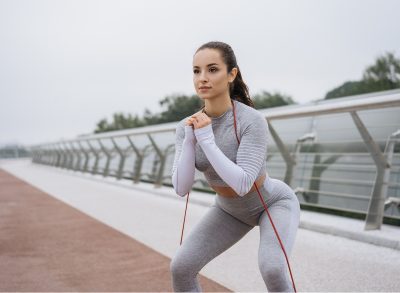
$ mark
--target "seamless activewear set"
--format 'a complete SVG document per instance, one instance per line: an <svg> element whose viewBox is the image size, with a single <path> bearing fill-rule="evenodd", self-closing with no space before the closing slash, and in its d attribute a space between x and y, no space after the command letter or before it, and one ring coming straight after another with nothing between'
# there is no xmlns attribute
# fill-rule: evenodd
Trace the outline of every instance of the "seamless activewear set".
<svg viewBox="0 0 400 293"><path fill-rule="evenodd" d="M211 118L212 124L196 129L184 124L188 117L179 122L176 129L176 138L175 155L172 170L172 183L177 194L184 197L190 191L194 183L195 169L204 173L209 185L231 187L238 195L233 197L227 197L216 194L214 203L200 221L194 227L178 249L170 265L174 291L202 291L197 279L197 274L206 264L226 250L238 241L255 226L260 226L259 263L260 272L269 291L294 291L288 274L286 261L280 245L257 191L251 191L254 181L260 176L266 173L266 160L268 137L268 125L262 115L256 109L232 99L235 108L237 133L240 138L240 145L235 135L233 108L230 108L220 116ZM300 220L300 204L292 189L282 181L268 176L259 189L288 256L291 252Z"/></svg>

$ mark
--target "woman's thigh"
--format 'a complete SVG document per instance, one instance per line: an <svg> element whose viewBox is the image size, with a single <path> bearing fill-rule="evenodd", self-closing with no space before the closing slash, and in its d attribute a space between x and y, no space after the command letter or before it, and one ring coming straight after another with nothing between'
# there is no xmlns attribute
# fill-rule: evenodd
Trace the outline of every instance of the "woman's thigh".
<svg viewBox="0 0 400 293"><path fill-rule="evenodd" d="M202 269L207 263L237 242L247 233L253 228L253 227L242 222L226 212L216 205L213 205L195 226L190 232L187 238L183 240L182 244L178 249L174 257L173 261L182 266L196 273Z"/></svg>
<svg viewBox="0 0 400 293"><path fill-rule="evenodd" d="M300 206L297 198L294 194L294 197L283 199L273 203L268 209L270 215L284 247L287 255L289 257L295 241L300 219ZM264 211L260 217L259 221L260 231L259 260L274 264L282 263L286 262L281 246L273 228L267 213Z"/></svg>

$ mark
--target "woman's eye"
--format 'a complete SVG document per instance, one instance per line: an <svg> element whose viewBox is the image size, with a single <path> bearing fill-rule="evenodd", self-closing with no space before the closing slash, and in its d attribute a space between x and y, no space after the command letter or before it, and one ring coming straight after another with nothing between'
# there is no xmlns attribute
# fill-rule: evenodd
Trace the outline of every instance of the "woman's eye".
<svg viewBox="0 0 400 293"><path fill-rule="evenodd" d="M210 68L210 72L214 72L218 71L218 69L214 67L212 68ZM200 71L196 69L197 70L193 70L193 73L196 74Z"/></svg>

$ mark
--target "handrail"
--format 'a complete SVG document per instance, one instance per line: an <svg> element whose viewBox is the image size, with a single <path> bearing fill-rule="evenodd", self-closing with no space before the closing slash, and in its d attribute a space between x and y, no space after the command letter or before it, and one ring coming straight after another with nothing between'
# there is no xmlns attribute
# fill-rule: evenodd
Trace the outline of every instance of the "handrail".
<svg viewBox="0 0 400 293"><path fill-rule="evenodd" d="M272 120L303 117L308 116L318 116L330 114L345 113L353 111L359 111L380 108L395 107L400 106L400 90L398 92L386 95L369 97L364 99L348 100L339 102L342 99L338 99L338 104L334 103L322 104L305 105L294 109L282 107L265 110L260 110L261 113L265 114L268 120Z"/></svg>
<svg viewBox="0 0 400 293"><path fill-rule="evenodd" d="M396 106L400 106L400 90L392 90L388 91L384 91L371 94L353 96L356 100L352 100L353 97L345 97L327 101L318 101L311 104L283 106L265 109L258 109L268 120L273 120L289 118L295 118L309 116L317 116L329 114L340 113L370 109L391 107ZM90 140L95 139L124 137L128 135L142 135L150 133L157 133L171 131L175 130L178 122L169 122L167 123L139 127L96 134L81 135L70 139L62 139L63 142ZM33 147L43 145L43 144L31 145ZM51 144L51 142L47 142L46 144ZM361 98L365 96L367 98Z"/></svg>
<svg viewBox="0 0 400 293"><path fill-rule="evenodd" d="M258 110L267 120L271 137L275 140L275 146L284 159L283 164L271 161L270 166L286 166L285 182L292 186L292 180L301 178L300 185L309 178L310 187L298 186L294 188L300 192L319 188L316 178L322 178L322 171L340 169L359 170L368 168L369 173L374 170L377 174L375 181L367 185L372 185L372 193L369 198L370 202L367 214L365 229L380 229L384 213L384 201L388 188L394 186L397 190L397 185L390 182L390 172L399 172L398 165L393 166L392 161L399 157L394 152L394 145L400 142L398 137L390 136L390 151L382 150L382 146L389 138L383 140L381 134L378 139L374 139L358 114L359 111L382 109L390 107L400 107L400 89L381 92L348 97L325 101L317 101L302 105L294 105ZM100 169L104 176L118 174L118 179L122 178L122 174L130 174L132 181L137 184L142 176L146 175L150 178L155 178L155 187L159 187L164 179L169 177L164 175L166 163L173 145L162 145L154 139L156 134L175 132L179 121L161 124L95 134L82 135L69 139L64 139L54 142L35 145L31 146L33 162L88 172L96 173ZM335 163L339 156L360 156L359 152L355 153L347 152L345 148L343 153L331 151L336 141L319 141L314 129L307 129L306 133L296 132L295 128L290 134L290 145L280 138L281 133L275 130L275 124L284 119L288 120L296 118L307 117L312 118L318 116L336 114L349 114L353 122L353 128L359 131L361 140L356 140L337 141L338 145L351 142L360 143L361 150L365 144L372 161L366 165L361 163L356 166ZM99 167L99 156L104 150L104 146L95 148L89 143L104 140L110 144L106 149L120 156L109 157L106 161L107 167ZM319 156L314 160L306 162L300 159L306 145L325 146L329 145L330 152L321 152L311 149L306 153L312 156ZM144 150L148 150L155 153L151 174L144 174L142 168L147 157ZM122 138L128 143L122 154L118 150L116 138ZM128 171L123 170L128 155L135 158L133 167ZM150 143L140 148L135 138L143 134ZM109 166L114 157L119 159L119 164L112 163L118 166L118 171L114 170L109 174ZM385 130L387 136L387 129L393 130L395 125L391 124L380 127ZM299 176L299 172L310 171L311 168L312 174ZM333 195L338 193L334 191L320 191ZM87 144L90 148L83 148L82 142ZM80 147L75 149L75 141ZM80 155L84 155L85 160L81 159ZM318 121L314 119L312 125ZM326 158L327 153L332 155ZM95 161L93 165L93 154ZM301 163L302 169L298 167Z"/></svg>

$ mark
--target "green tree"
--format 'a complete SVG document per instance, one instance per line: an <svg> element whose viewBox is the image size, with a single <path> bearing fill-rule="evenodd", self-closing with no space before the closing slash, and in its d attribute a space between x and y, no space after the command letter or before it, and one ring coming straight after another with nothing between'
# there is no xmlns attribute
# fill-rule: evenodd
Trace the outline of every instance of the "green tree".
<svg viewBox="0 0 400 293"><path fill-rule="evenodd" d="M273 94L270 93L266 91L262 91L261 93L257 94L255 94L252 98L252 100L256 109L261 109L274 107L283 106L295 103L291 97L277 92Z"/></svg>
<svg viewBox="0 0 400 293"><path fill-rule="evenodd" d="M129 114L125 117L124 113L118 112L120 113L115 113L114 112L112 121L109 123L106 118L102 119L97 123L97 127L94 132L94 133L98 133L117 130L125 129L143 126L147 124L143 121L136 115L134 117L130 114Z"/></svg>
<svg viewBox="0 0 400 293"><path fill-rule="evenodd" d="M400 88L400 59L396 58L393 53L387 51L386 55L378 57L374 64L366 68L360 81L348 81L336 88L330 91L326 94L325 99L329 99L360 94L393 89Z"/></svg>
<svg viewBox="0 0 400 293"><path fill-rule="evenodd" d="M97 123L96 128L94 132L95 133L99 133L108 131L109 126L108 125L107 119L105 118L103 119L102 119Z"/></svg>
<svg viewBox="0 0 400 293"><path fill-rule="evenodd" d="M159 102L160 106L165 110L160 113L152 113L149 109L145 108L143 118L139 118L136 114L133 118L130 113L126 116L122 113L115 113L111 122L108 122L105 118L100 120L97 124L94 133L97 133L144 126L157 124L178 121L192 114L200 109L202 101L197 95L187 96L180 94L174 94L166 97Z"/></svg>
<svg viewBox="0 0 400 293"><path fill-rule="evenodd" d="M386 81L389 87L393 89L399 87L400 77L400 60L395 57L393 53L387 52L386 56L382 56L377 59L375 64L367 68L364 73L363 78L366 81L377 82L382 81Z"/></svg>
<svg viewBox="0 0 400 293"><path fill-rule="evenodd" d="M179 121L191 115L199 110L203 106L203 101L196 95L187 96L182 94L173 94L162 99L158 102L163 110L159 113L153 114L150 110L146 108L142 119L137 116L133 117L130 113L126 116L122 113L115 113L113 116L113 120L109 123L106 118L101 120L97 123L97 127L95 133L131 128L177 121ZM273 107L286 105L294 103L291 97L277 93L272 94L266 91L263 91L259 94L257 94L252 98L255 108L258 109Z"/></svg>

